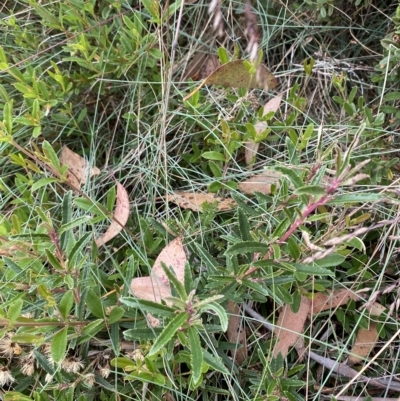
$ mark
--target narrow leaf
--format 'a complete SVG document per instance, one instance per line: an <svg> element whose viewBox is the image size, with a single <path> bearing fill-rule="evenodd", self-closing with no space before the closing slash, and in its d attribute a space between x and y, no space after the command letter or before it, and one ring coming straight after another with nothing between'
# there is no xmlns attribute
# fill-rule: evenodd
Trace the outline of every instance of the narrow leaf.
<svg viewBox="0 0 400 401"><path fill-rule="evenodd" d="M178 329L186 322L189 317L189 313L183 312L175 316L164 329L158 338L157 338L149 352L149 356L155 355L160 349L170 341L175 334Z"/></svg>
<svg viewBox="0 0 400 401"><path fill-rule="evenodd" d="M201 377L202 372L203 358L203 352L200 341L199 335L195 327L191 326L187 330L188 339L190 350L190 357L192 368L192 379L194 383L198 383Z"/></svg>

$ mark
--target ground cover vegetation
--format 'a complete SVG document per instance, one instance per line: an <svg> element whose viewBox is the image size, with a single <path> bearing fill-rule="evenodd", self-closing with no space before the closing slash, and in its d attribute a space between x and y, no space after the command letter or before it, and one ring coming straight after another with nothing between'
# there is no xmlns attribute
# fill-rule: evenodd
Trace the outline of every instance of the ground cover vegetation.
<svg viewBox="0 0 400 401"><path fill-rule="evenodd" d="M398 240L399 181L400 9L397 2L365 0L234 1L76 0L5 0L0 7L0 202L0 377L2 400L258 400L396 400L400 393Z"/></svg>

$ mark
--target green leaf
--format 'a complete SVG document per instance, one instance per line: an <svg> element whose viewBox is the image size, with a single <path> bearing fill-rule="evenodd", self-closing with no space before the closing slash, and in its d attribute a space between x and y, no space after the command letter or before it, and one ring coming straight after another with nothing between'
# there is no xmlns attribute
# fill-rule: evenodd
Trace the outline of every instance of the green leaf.
<svg viewBox="0 0 400 401"><path fill-rule="evenodd" d="M91 216L82 216L71 221L71 220L67 223L62 225L58 231L59 236L60 235L67 231L80 226L88 222L91 218Z"/></svg>
<svg viewBox="0 0 400 401"><path fill-rule="evenodd" d="M293 263L294 268L295 267L298 272L313 275L321 275L321 276L325 275L334 276L334 273L330 270L314 265L309 264L305 264Z"/></svg>
<svg viewBox="0 0 400 401"><path fill-rule="evenodd" d="M205 265L207 269L208 274L214 274L219 264L218 263L208 251L204 249L201 245L196 242L195 241L195 245L199 254L199 256L201 260Z"/></svg>
<svg viewBox="0 0 400 401"><path fill-rule="evenodd" d="M74 303L74 298L72 290L68 290L62 297L59 304L58 308L60 313L64 320L66 320L71 309Z"/></svg>
<svg viewBox="0 0 400 401"><path fill-rule="evenodd" d="M224 161L226 160L225 156L221 153L216 151L207 151L202 154L202 157L208 160L213 160Z"/></svg>
<svg viewBox="0 0 400 401"><path fill-rule="evenodd" d="M105 318L105 314L103 309L102 302L98 295L97 295L93 289L89 289L86 300L86 304L88 309L95 317L100 318Z"/></svg>
<svg viewBox="0 0 400 401"><path fill-rule="evenodd" d="M184 274L184 285L186 293L188 294L193 290L195 289L193 279L193 275L192 271L188 262L185 263Z"/></svg>
<svg viewBox="0 0 400 401"><path fill-rule="evenodd" d="M203 349L203 356L204 360L211 368L224 374L228 375L231 373L230 372L223 363L220 358L215 357L207 351Z"/></svg>
<svg viewBox="0 0 400 401"><path fill-rule="evenodd" d="M111 310L111 311L109 315L108 322L108 324L112 324L119 321L123 316L125 312L124 308L117 306Z"/></svg>
<svg viewBox="0 0 400 401"><path fill-rule="evenodd" d="M54 362L59 363L63 358L66 353L67 343L67 333L68 329L69 328L65 327L54 336L52 340L51 347L51 356Z"/></svg>
<svg viewBox="0 0 400 401"><path fill-rule="evenodd" d="M276 166L275 168L274 166L274 170L279 172L288 178L292 184L296 189L300 188L304 186L304 184L300 177L298 175L296 171L296 170L288 168L289 167L280 166Z"/></svg>
<svg viewBox="0 0 400 401"><path fill-rule="evenodd" d="M47 177L49 178L44 178L37 180L39 181L34 182L32 186L31 187L31 191L33 192L47 185L55 182L59 182L59 180L55 178L53 178Z"/></svg>
<svg viewBox="0 0 400 401"><path fill-rule="evenodd" d="M151 339L153 339L160 334L162 330L159 328L144 328L142 329L129 329L124 331L123 334L125 339L129 341L145 340L147 341Z"/></svg>
<svg viewBox="0 0 400 401"><path fill-rule="evenodd" d="M264 254L268 251L269 247L269 245L258 242L252 241L246 241L244 242L240 242L235 244L231 246L225 251L225 255L230 255L230 256L234 255L259 252L263 254Z"/></svg>
<svg viewBox="0 0 400 401"><path fill-rule="evenodd" d="M210 309L212 310L218 315L223 332L227 331L228 325L228 316L224 308L219 304L215 302L210 302L201 310Z"/></svg>
<svg viewBox="0 0 400 401"><path fill-rule="evenodd" d="M238 223L240 231L240 234L243 241L250 241L253 239L252 238L250 234L250 225L246 215L242 209L238 207Z"/></svg>
<svg viewBox="0 0 400 401"><path fill-rule="evenodd" d="M294 192L295 194L300 195L304 195L321 196L325 194L326 192L325 188L317 185L307 185L296 189Z"/></svg>
<svg viewBox="0 0 400 401"><path fill-rule="evenodd" d="M85 247L91 238L92 237L92 233L88 232L83 235L73 247L68 255L68 267L71 268L75 267L76 262L79 256L80 258L85 257L82 253L83 248Z"/></svg>
<svg viewBox="0 0 400 401"><path fill-rule="evenodd" d="M187 333L190 350L190 358L192 369L192 379L194 383L198 383L201 377L202 372L203 360L203 352L198 332L193 326L190 326L185 333Z"/></svg>
<svg viewBox="0 0 400 401"><path fill-rule="evenodd" d="M104 325L104 320L102 319L98 319L91 322L86 326L82 329L82 335L85 336L89 336L91 337L98 333L103 327Z"/></svg>
<svg viewBox="0 0 400 401"><path fill-rule="evenodd" d="M187 320L189 318L189 314L187 312L183 312L176 315L168 324L164 329L160 335L158 336L149 352L148 356L154 355L165 345L172 339L178 329L180 329Z"/></svg>
<svg viewBox="0 0 400 401"><path fill-rule="evenodd" d="M58 157L56 153L53 148L49 142L45 140L42 144L42 148L45 154L50 160L52 164L52 166L56 168L57 171L60 171L61 167L61 165Z"/></svg>
<svg viewBox="0 0 400 401"><path fill-rule="evenodd" d="M336 196L332 199L327 202L327 204L332 205L340 205L348 203L357 203L372 202L376 202L383 199L385 197L384 196L377 193L347 193L349 194L338 195Z"/></svg>
<svg viewBox="0 0 400 401"><path fill-rule="evenodd" d="M132 308L141 310L159 316L171 317L175 315L175 310L172 308L165 305L150 301L144 300L139 299L131 297L121 297L120 302Z"/></svg>
<svg viewBox="0 0 400 401"><path fill-rule="evenodd" d="M184 285L179 281L177 277L167 265L163 262L161 262L161 267L162 265L163 270L167 277L169 281L175 288L180 297L185 302L188 298Z"/></svg>
<svg viewBox="0 0 400 401"><path fill-rule="evenodd" d="M16 299L9 307L8 309L7 316L11 324L15 322L19 316L20 316L23 304L23 300L21 299Z"/></svg>
<svg viewBox="0 0 400 401"><path fill-rule="evenodd" d="M315 261L314 264L321 268L334 267L338 266L344 262L345 258L344 256L336 253L333 253L321 259Z"/></svg>
<svg viewBox="0 0 400 401"><path fill-rule="evenodd" d="M21 333L17 333L12 337L12 341L16 343L25 344L30 344L36 346L38 346L42 344L45 340L42 336L35 334Z"/></svg>
<svg viewBox="0 0 400 401"><path fill-rule="evenodd" d="M33 399L19 392L15 391L8 391L4 393L4 397L3 400L6 401L33 401Z"/></svg>

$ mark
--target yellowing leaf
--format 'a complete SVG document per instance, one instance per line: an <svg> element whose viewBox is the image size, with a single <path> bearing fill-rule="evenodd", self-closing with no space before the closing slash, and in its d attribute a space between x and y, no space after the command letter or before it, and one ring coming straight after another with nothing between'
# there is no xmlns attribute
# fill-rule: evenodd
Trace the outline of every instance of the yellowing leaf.
<svg viewBox="0 0 400 401"><path fill-rule="evenodd" d="M174 203L180 207L184 209L190 209L197 212L202 212L202 205L207 202L208 203L212 203L217 202L218 204L217 211L227 211L232 209L236 205L235 201L229 198L225 199L221 198L214 194L206 193L199 193L189 192L177 191L172 194L166 196L165 199L170 202Z"/></svg>
<svg viewBox="0 0 400 401"><path fill-rule="evenodd" d="M310 300L306 297L302 295L299 309L296 314L291 310L290 305L285 305L280 311L276 329L275 329L274 333L278 340L273 351L273 355L276 356L281 353L283 357L286 357L291 346L295 345L298 341L302 342L304 341L301 335L303 332L305 323L309 312L310 304Z"/></svg>
<svg viewBox="0 0 400 401"><path fill-rule="evenodd" d="M100 174L100 170L96 167L90 167L89 162L76 153L71 150L66 146L64 146L61 151L59 158L61 164L68 166L67 178L70 183L74 188L79 189L81 185L86 183L87 178L96 175Z"/></svg>
<svg viewBox="0 0 400 401"><path fill-rule="evenodd" d="M278 184L280 177L281 179L281 174L277 172L273 171L268 171L268 170L256 175L255 175L242 182L238 184L238 189L243 193L252 195L255 192L260 192L266 194L271 194L271 187L274 183L278 188Z"/></svg>
<svg viewBox="0 0 400 401"><path fill-rule="evenodd" d="M220 85L225 87L238 88L245 88L249 89L256 88L267 90L275 88L278 83L276 79L273 75L267 68L265 65L260 65L256 73L252 75L249 72L244 63L244 60L235 60L225 64L218 68L213 72L192 92L184 98L184 101L188 99L205 85Z"/></svg>
<svg viewBox="0 0 400 401"><path fill-rule="evenodd" d="M151 271L151 275L147 277L134 278L131 283L130 288L131 293L138 298L160 303L165 298L171 296L171 290L168 278L166 276L162 267L161 263L165 263L166 267L172 267L179 281L182 283L184 282L184 271L187 258L183 246L181 237L178 237L168 244L161 252L157 258ZM159 320L148 313L149 324L153 327L159 326Z"/></svg>
<svg viewBox="0 0 400 401"><path fill-rule="evenodd" d="M117 186L116 205L114 212L113 219L109 227L105 233L99 238L96 241L97 246L99 247L107 242L116 236L122 230L126 223L129 217L130 209L129 202L129 198L128 194L126 190L121 184L117 182Z"/></svg>

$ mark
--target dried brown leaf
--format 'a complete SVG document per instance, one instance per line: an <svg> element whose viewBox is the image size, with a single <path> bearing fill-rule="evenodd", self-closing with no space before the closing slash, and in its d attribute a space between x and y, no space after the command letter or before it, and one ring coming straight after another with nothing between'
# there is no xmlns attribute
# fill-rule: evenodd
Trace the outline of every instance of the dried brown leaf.
<svg viewBox="0 0 400 401"><path fill-rule="evenodd" d="M215 70L221 66L218 57L212 54L208 55L201 53L196 53L191 61L188 65L182 79L184 81L188 80L189 78L195 81L199 80L204 79L211 74Z"/></svg>
<svg viewBox="0 0 400 401"><path fill-rule="evenodd" d="M168 278L166 276L162 267L163 262L168 268L172 267L179 281L183 284L184 278L184 270L187 260L181 237L178 237L169 243L161 252L157 258L151 270L151 275L147 277L134 278L131 283L130 290L131 293L138 298L159 303L164 299L171 296L171 290ZM151 326L155 327L159 325L159 320L148 313L148 321Z"/></svg>
<svg viewBox="0 0 400 401"><path fill-rule="evenodd" d="M252 195L255 192L260 192L266 194L271 194L271 187L274 183L278 188L279 179L281 178L281 174L277 172L267 170L259 174L255 175L240 183L238 185L239 190L244 193Z"/></svg>
<svg viewBox="0 0 400 401"><path fill-rule="evenodd" d="M129 201L129 197L127 192L125 188L118 182L117 183L116 206L114 212L113 219L109 227L105 233L101 237L96 240L96 245L99 247L118 235L125 225L129 217L130 209Z"/></svg>
<svg viewBox="0 0 400 401"><path fill-rule="evenodd" d="M237 364L241 365L246 358L248 353L247 348L247 337L245 329L242 324L242 320L239 305L232 301L228 301L227 310L230 315L229 317L227 333L228 341L235 344L240 344L242 347L235 350L231 350L231 354Z"/></svg>
<svg viewBox="0 0 400 401"><path fill-rule="evenodd" d="M283 94L279 94L271 99L264 105L263 116L267 115L270 112L277 112L281 104Z"/></svg>
<svg viewBox="0 0 400 401"><path fill-rule="evenodd" d="M187 100L195 93L205 85L220 85L225 87L238 88L245 88L249 89L256 88L267 90L275 88L278 83L273 74L269 71L265 65L260 65L255 75L251 75L245 66L243 60L235 60L225 64L218 68L211 74L192 92L183 99Z"/></svg>
<svg viewBox="0 0 400 401"><path fill-rule="evenodd" d="M64 146L61 151L59 158L61 164L68 166L67 178L70 183L74 188L79 189L82 185L86 183L87 178L96 175L100 174L100 170L96 167L90 167L89 162L76 153L71 150L66 146Z"/></svg>
<svg viewBox="0 0 400 401"><path fill-rule="evenodd" d="M247 166L252 166L255 162L255 158L257 154L260 143L249 140L245 142L245 162Z"/></svg>
<svg viewBox="0 0 400 401"><path fill-rule="evenodd" d="M302 295L299 309L296 314L291 310L290 305L286 305L281 309L278 320L276 329L274 333L278 340L273 351L273 355L276 356L281 353L283 357L286 357L291 346L295 345L298 341L302 342L304 341L301 335L303 332L305 324L310 308L310 300L306 297Z"/></svg>
<svg viewBox="0 0 400 401"><path fill-rule="evenodd" d="M360 328L357 333L355 341L348 359L348 364L351 365L362 362L371 352L375 346L379 338L379 336L377 328L377 324L371 321L368 329L364 329ZM375 302L367 308L372 315L378 316L386 309L380 303Z"/></svg>
<svg viewBox="0 0 400 401"><path fill-rule="evenodd" d="M246 26L245 33L248 40L248 44L246 50L250 55L250 59L254 61L257 59L258 48L259 46L261 34L260 36L260 30L258 26L259 22L256 16L252 10L249 1L246 1L244 10L244 14L246 21Z"/></svg>
<svg viewBox="0 0 400 401"><path fill-rule="evenodd" d="M290 347L297 343L299 341L304 341L301 335L303 333L304 327L310 307L310 300L306 297L302 295L299 309L296 314L292 310L289 305L285 305L280 311L276 329L274 333L278 340L275 346L273 354L276 356L280 353L285 358L289 351Z"/></svg>
<svg viewBox="0 0 400 401"><path fill-rule="evenodd" d="M348 289L339 289L341 290L330 291L326 294L319 292L316 296L311 302L310 314L316 314L322 311L334 309L342 305L345 305L350 299L357 301L360 299L360 296L356 294L352 291Z"/></svg>
<svg viewBox="0 0 400 401"><path fill-rule="evenodd" d="M169 202L175 203L180 207L184 209L189 209L198 212L202 212L202 205L207 202L208 203L218 202L218 211L227 211L232 209L236 204L232 199L228 198L225 199L209 193L197 193L191 192L177 191L172 194L166 196L165 199Z"/></svg>

